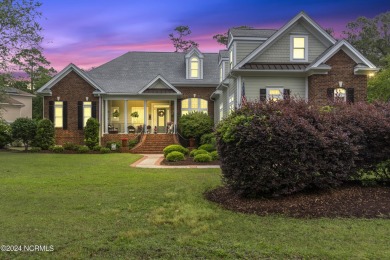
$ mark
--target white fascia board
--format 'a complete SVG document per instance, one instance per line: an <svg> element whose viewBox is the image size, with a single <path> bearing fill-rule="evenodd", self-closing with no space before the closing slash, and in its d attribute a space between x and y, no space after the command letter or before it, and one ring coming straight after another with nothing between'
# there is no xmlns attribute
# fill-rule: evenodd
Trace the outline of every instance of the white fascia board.
<svg viewBox="0 0 390 260"><path fill-rule="evenodd" d="M299 19L303 18L304 19L315 28L326 38L333 44L335 44L336 40L327 33L315 22L310 18L303 12L301 12L296 16L292 19L279 30L272 35L269 39L253 51L239 63L234 67L239 68L241 67L257 56L258 54L272 43L277 39L296 23Z"/></svg>
<svg viewBox="0 0 390 260"><path fill-rule="evenodd" d="M251 41L260 42L264 42L270 38L260 37L232 37L232 38L229 42L227 48L229 49L232 43L238 41Z"/></svg>

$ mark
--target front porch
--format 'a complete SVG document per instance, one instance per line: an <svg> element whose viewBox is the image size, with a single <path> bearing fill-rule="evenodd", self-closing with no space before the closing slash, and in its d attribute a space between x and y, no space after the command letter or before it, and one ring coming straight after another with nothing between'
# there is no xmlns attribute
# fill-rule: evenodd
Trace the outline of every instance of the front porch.
<svg viewBox="0 0 390 260"><path fill-rule="evenodd" d="M177 99L165 99L141 100L119 99L103 99L102 113L104 116L102 122L102 136L108 134L135 134L143 132L146 133L156 133L160 134L167 133L176 133L177 117Z"/></svg>

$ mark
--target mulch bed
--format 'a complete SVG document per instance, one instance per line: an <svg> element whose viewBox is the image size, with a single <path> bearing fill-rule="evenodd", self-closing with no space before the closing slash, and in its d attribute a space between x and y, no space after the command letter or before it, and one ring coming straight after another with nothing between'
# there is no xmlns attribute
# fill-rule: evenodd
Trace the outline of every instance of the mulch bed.
<svg viewBox="0 0 390 260"><path fill-rule="evenodd" d="M162 162L161 160L161 165L196 165L220 165L220 161L202 162L194 162L192 157L186 157L186 159L182 161L172 162L170 162L165 159Z"/></svg>
<svg viewBox="0 0 390 260"><path fill-rule="evenodd" d="M231 210L244 213L255 214L262 216L277 214L291 217L302 218L318 218L322 217L333 218L349 218L353 217L358 218L379 218L390 219L390 186L363 187L356 184L347 184L347 185L333 189L318 192L310 191L284 197L272 198L263 198L253 199L241 198L226 187L221 187L206 193L206 198L221 205L225 208Z"/></svg>

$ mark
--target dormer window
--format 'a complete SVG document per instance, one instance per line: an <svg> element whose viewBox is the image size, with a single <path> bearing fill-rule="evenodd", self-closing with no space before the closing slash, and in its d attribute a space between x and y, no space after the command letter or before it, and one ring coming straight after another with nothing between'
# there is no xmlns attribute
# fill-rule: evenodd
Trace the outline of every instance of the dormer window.
<svg viewBox="0 0 390 260"><path fill-rule="evenodd" d="M293 35L291 36L290 47L290 60L293 61L308 61L308 38L307 36L297 35Z"/></svg>
<svg viewBox="0 0 390 260"><path fill-rule="evenodd" d="M193 78L199 78L199 59L196 57L192 57L190 60L190 77Z"/></svg>

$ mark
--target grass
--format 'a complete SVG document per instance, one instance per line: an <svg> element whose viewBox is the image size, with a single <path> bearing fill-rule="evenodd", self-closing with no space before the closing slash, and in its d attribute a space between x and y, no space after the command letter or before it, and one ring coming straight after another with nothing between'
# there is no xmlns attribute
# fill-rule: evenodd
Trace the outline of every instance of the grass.
<svg viewBox="0 0 390 260"><path fill-rule="evenodd" d="M295 219L278 216L261 217L253 215L246 215L227 211L204 199L202 195L204 191L220 185L220 169L142 169L128 167L140 156L128 154L80 155L7 153L0 151L0 245L54 245L54 252L0 252L0 259L17 258L21 259L32 258L80 259L91 258L168 258L309 258L326 259L330 258L349 259L390 259L390 221L381 219L372 220L360 219Z"/></svg>

